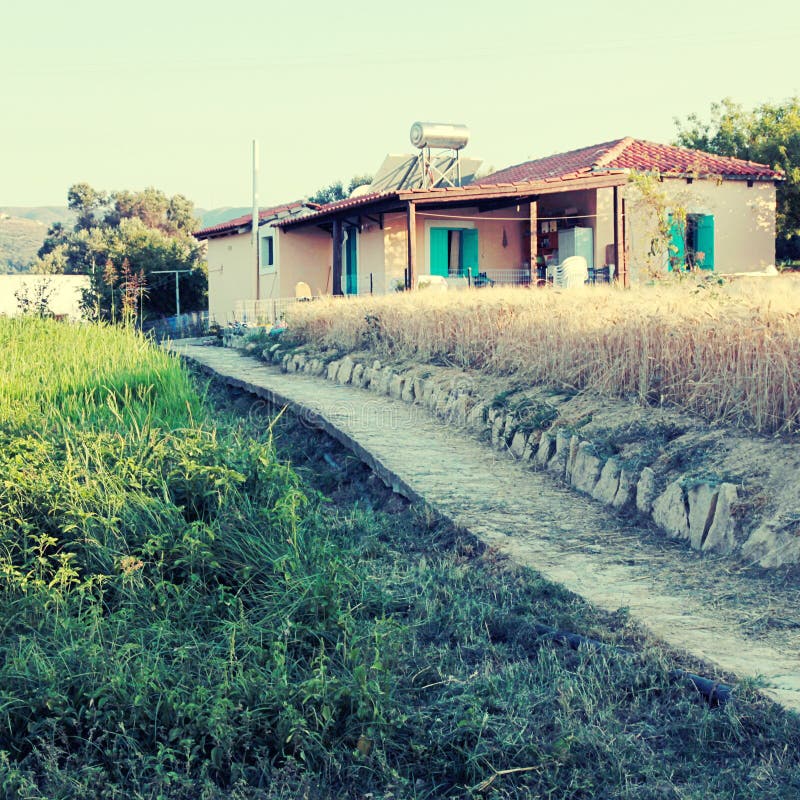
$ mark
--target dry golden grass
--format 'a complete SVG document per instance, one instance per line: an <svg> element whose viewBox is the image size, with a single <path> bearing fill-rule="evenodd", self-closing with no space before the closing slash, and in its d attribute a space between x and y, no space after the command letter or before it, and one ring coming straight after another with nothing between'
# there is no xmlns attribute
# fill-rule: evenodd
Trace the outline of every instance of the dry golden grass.
<svg viewBox="0 0 800 800"><path fill-rule="evenodd" d="M445 293L419 292L380 297L323 300L294 306L287 315L289 327L301 340L351 350L369 348L383 357L404 357L422 362L434 360L523 381L576 389L589 388L609 395L636 398L647 403L668 403L700 413L708 419L725 421L766 433L800 430L800 280L783 278L742 280L725 286L703 287L687 283L623 290L596 287L578 290L485 289Z"/></svg>

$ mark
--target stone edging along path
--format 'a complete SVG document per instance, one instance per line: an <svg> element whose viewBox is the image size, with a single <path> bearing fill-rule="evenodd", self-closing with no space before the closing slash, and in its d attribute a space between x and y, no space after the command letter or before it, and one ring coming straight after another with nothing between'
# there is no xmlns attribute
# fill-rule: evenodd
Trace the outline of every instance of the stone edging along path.
<svg viewBox="0 0 800 800"><path fill-rule="evenodd" d="M285 405L350 448L388 484L411 500L428 502L437 512L519 562L525 564L610 612L623 608L668 644L740 677L760 676L767 693L786 707L800 711L800 628L752 630L753 622L762 618L763 586L748 579L734 580L724 558L708 555L700 559L666 539L625 521L598 503L586 502L542 472L533 471L496 450L435 419L425 407L401 402L416 388L371 367L373 380L387 380L386 393L367 393L357 387L366 368L348 359L310 367L317 375L302 374L302 356L292 354L285 360L289 374L232 349L203 346L194 340L175 343L171 347L228 383L244 389L278 406ZM771 609L782 618L796 612L796 594L771 591ZM555 458L570 459L569 446L553 442L547 464ZM331 376L332 382L320 377L320 369ZM338 383L339 374L350 383Z"/></svg>
<svg viewBox="0 0 800 800"><path fill-rule="evenodd" d="M603 430L603 422L593 425L569 424L567 407L582 404L532 387L506 392L508 402L496 402L496 386L488 394L462 371L418 366L398 369L370 358L362 360L348 356L327 361L299 350L286 352L279 343L264 350L261 357L290 373L301 372L422 406L451 425L466 429L534 469L545 470L575 490L626 515L647 519L672 538L704 553L722 553L767 568L800 562L800 483L790 477L800 475L800 460L790 455L791 447L734 435L728 431L686 430L686 419L668 411L623 404L623 416L638 415L641 425L632 438L629 423L614 431ZM764 503L763 484L775 495L778 476L783 474L785 487L780 499L758 524L748 510ZM718 475L720 450L736 450L729 445L735 440L739 445L737 475L747 480ZM761 467L769 463L769 474L755 475L759 454ZM687 451L713 450L703 458ZM737 460L728 456L727 467Z"/></svg>

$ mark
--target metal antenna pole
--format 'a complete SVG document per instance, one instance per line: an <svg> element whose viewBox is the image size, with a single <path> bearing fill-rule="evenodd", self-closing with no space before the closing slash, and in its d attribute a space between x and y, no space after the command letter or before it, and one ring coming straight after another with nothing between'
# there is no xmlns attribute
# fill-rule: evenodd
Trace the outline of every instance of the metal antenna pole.
<svg viewBox="0 0 800 800"><path fill-rule="evenodd" d="M175 274L175 289L176 311L176 316L180 317L180 304L179 281L179 275L183 273L192 273L191 269L187 269L183 270L165 270L153 271L149 274Z"/></svg>
<svg viewBox="0 0 800 800"><path fill-rule="evenodd" d="M256 139L253 139L252 144L252 216L251 223L252 245L253 251L255 255L255 299L257 302L260 298L260 267L258 230L259 222L258 197L258 174L259 162L258 143Z"/></svg>

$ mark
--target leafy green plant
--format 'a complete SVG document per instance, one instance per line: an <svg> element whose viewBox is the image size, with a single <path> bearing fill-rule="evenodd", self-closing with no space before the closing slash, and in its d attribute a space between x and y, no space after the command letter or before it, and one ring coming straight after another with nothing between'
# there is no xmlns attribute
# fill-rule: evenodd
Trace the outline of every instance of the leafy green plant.
<svg viewBox="0 0 800 800"><path fill-rule="evenodd" d="M0 357L14 368L0 374L0 796L29 798L274 800L288 798L530 796L663 798L684 795L712 798L777 796L800 785L800 727L745 686L726 709L709 709L670 677L669 658L650 645L625 655L564 647L537 632L536 623L581 632L614 644L638 638L624 620L612 620L530 570L516 567L426 509L410 509L373 483L362 464L334 450L340 469L334 478L322 454L334 445L312 436L296 421L257 416L242 420L201 398L181 365L120 328L76 328L33 320L0 322Z"/></svg>

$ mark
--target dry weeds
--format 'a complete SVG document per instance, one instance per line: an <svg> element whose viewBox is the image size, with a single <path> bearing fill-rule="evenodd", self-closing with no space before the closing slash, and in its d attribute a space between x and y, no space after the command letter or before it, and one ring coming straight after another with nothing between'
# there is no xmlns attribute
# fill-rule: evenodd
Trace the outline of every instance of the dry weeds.
<svg viewBox="0 0 800 800"><path fill-rule="evenodd" d="M710 420L735 424L764 433L795 432L800 428L800 281L783 277L770 280L743 280L720 287L685 283L625 290L595 287L578 290L485 289L444 293L420 292L368 298L326 299L293 307L287 315L291 331L304 341L350 351L367 347L381 356L445 363L524 381L577 390L587 388L652 404L670 404L696 412Z"/></svg>

